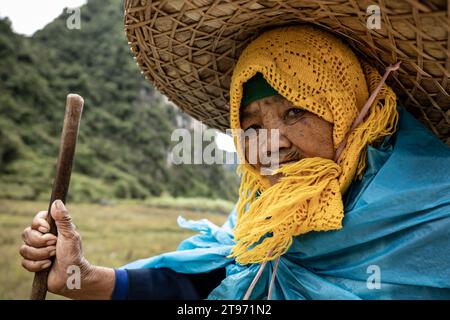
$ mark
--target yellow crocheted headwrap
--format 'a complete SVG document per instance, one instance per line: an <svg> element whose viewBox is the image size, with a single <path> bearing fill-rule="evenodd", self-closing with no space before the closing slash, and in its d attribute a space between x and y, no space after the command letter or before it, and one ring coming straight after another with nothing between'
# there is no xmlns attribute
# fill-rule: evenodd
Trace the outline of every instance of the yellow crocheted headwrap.
<svg viewBox="0 0 450 320"><path fill-rule="evenodd" d="M352 50L339 39L329 33L310 26L289 26L267 31L248 45L239 58L233 73L230 88L230 129L240 129L240 108L243 91L243 84L259 72L278 93L295 105L312 113L333 124L333 141L335 150L348 134L347 144L337 161L321 158L306 158L277 170L284 175L279 182L271 186L266 178L245 161L245 155L236 133L234 139L241 162L238 168L241 178L237 211L238 217L234 231L235 245L230 256L242 264L257 263L277 258L288 250L294 237L311 231L335 230L341 228L344 212L342 197L356 175L361 176L365 168L366 146L395 131L397 118L395 93L387 86L383 86L364 121L353 131L348 131L369 96L381 79L376 69L364 62L360 62Z"/></svg>

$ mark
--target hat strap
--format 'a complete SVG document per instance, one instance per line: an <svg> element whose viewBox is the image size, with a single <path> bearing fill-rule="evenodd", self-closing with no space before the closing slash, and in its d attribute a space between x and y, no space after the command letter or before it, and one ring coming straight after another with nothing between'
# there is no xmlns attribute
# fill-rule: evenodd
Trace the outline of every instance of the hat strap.
<svg viewBox="0 0 450 320"><path fill-rule="evenodd" d="M244 296L243 300L248 300L250 296L260 277L267 263L267 260L261 264L259 269L253 280ZM266 259L273 251L273 249L269 250L266 256Z"/></svg>
<svg viewBox="0 0 450 320"><path fill-rule="evenodd" d="M338 147L335 154L334 160L336 163L339 158L347 143L348 138L350 133L362 122L364 118L367 114L376 97L379 93L381 89L387 78L391 72L396 70L400 68L401 60L395 64L387 67L384 74L382 78L375 89L370 96L361 110L357 118L355 119L345 137L341 142Z"/></svg>
<svg viewBox="0 0 450 320"><path fill-rule="evenodd" d="M276 274L278 266L280 260L280 256L278 256L275 263L274 269L272 275L268 293L267 300L271 300L272 293L273 289L274 282L276 277Z"/></svg>

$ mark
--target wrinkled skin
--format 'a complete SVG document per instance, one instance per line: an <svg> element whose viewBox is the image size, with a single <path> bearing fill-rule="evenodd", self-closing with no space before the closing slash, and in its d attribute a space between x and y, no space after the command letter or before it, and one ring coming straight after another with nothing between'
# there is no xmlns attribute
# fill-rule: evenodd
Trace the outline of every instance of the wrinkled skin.
<svg viewBox="0 0 450 320"><path fill-rule="evenodd" d="M242 108L240 112L241 127L249 138L245 138L245 153L247 161L251 160L250 153L252 150L251 145L258 146L257 156L251 159L256 159L256 163L251 163L255 169L259 170L270 167L270 165L261 160L260 151L262 147L269 151L267 156L271 155L271 137L270 130L279 129L279 146L272 151L278 153L280 165L310 157L320 157L328 159L333 159L334 155L334 149L332 133L333 131L333 125L314 114L294 106L291 102L280 96L273 96L258 100ZM272 185L280 179L279 175L267 175ZM269 134L259 134L259 129L267 129Z"/></svg>
<svg viewBox="0 0 450 320"><path fill-rule="evenodd" d="M49 233L50 225L46 222L47 211L41 211L36 214L30 226L25 229L22 234L22 238L24 242L19 251L23 259L22 266L28 271L33 272L37 272L50 267L47 283L48 291L52 293L64 296L73 299L111 299L115 280L114 269L91 265L84 257L82 249L81 235L77 232L68 211L60 200L56 200L51 207L51 214L57 227L58 235L56 236ZM73 274L72 267L76 267L80 272L80 288L73 287L68 285L69 276ZM55 258L52 264L50 258Z"/></svg>

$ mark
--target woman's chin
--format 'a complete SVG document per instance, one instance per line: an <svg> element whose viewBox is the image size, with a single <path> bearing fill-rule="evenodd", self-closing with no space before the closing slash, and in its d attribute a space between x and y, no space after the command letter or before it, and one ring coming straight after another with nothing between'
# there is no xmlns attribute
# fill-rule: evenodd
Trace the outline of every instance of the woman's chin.
<svg viewBox="0 0 450 320"><path fill-rule="evenodd" d="M279 182L281 178L283 175L282 173L278 173L273 175L268 175L267 178L268 179L271 186L272 186Z"/></svg>

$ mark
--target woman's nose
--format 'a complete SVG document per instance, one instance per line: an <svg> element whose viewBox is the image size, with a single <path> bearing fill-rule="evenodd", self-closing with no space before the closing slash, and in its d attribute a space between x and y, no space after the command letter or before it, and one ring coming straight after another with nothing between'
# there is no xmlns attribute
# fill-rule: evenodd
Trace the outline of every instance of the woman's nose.
<svg viewBox="0 0 450 320"><path fill-rule="evenodd" d="M287 137L284 131L283 121L280 118L278 113L276 109L272 107L273 108L266 108L263 113L262 120L263 128L266 129L265 140L266 145L268 152L278 152L285 148L291 147L291 142Z"/></svg>
<svg viewBox="0 0 450 320"><path fill-rule="evenodd" d="M273 128L265 130L265 134L260 135L260 146L264 146L267 150L269 157L271 153L278 153L282 150L286 148L291 148L291 143L290 141L283 132L284 131L277 128Z"/></svg>

